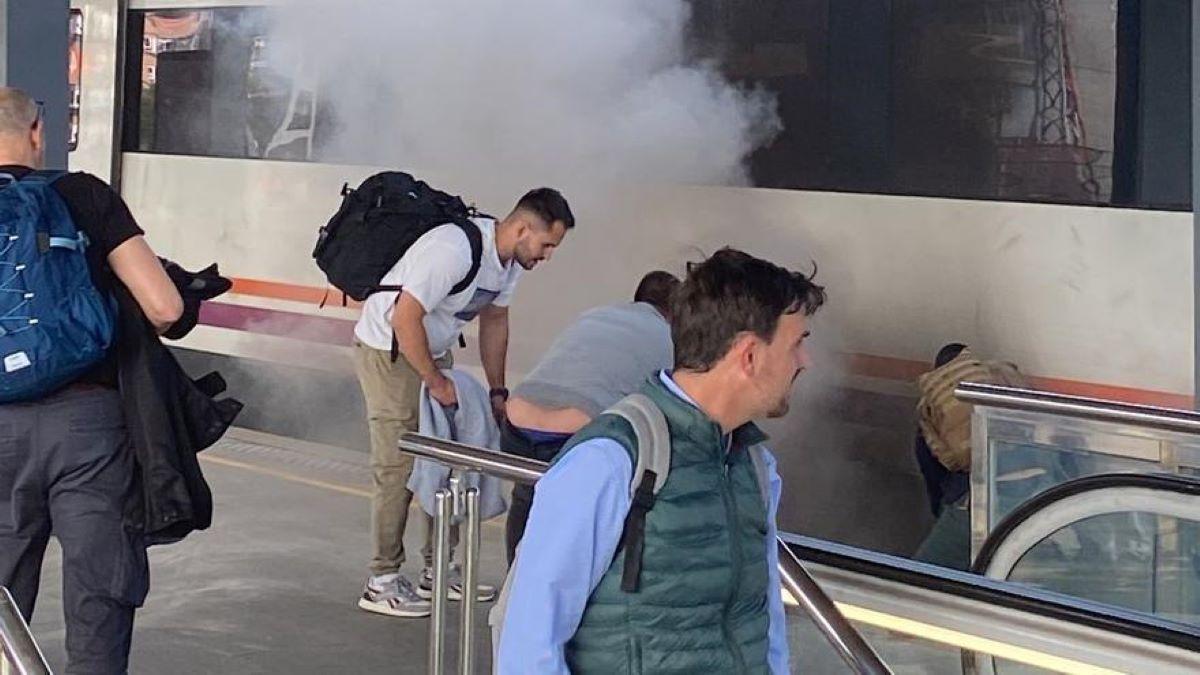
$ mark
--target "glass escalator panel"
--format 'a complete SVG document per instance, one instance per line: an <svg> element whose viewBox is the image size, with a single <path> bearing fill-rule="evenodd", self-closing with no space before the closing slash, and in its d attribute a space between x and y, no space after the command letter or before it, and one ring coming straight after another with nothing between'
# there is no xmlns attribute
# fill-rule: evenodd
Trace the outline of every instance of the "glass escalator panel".
<svg viewBox="0 0 1200 675"><path fill-rule="evenodd" d="M1196 440L1186 434L1144 429L1120 424L1073 419L1047 414L987 408L979 406L976 413L986 418L982 430L986 439L986 461L982 463L980 476L986 483L987 520L993 527L1022 504L1051 488L1079 478L1110 473L1175 473L1192 476L1196 473L1195 454L1189 450Z"/></svg>
<svg viewBox="0 0 1200 675"><path fill-rule="evenodd" d="M1008 580L1072 596L1200 625L1200 522L1175 517L1144 512L1126 512L1093 516L1060 529L1028 550L1008 575Z"/></svg>
<svg viewBox="0 0 1200 675"><path fill-rule="evenodd" d="M972 424L974 447L971 470L970 533L973 557L977 557L988 536L1007 517L1024 504L1058 486L1087 477L1109 474L1169 474L1194 477L1200 476L1200 436L1170 427L1172 420L1193 414L1185 411L1165 411L1117 403L1073 398L1035 392L990 388L1011 394L1017 401L994 405L976 402ZM1144 424L1074 416L1032 409L1012 409L1022 397L1030 398L1028 405L1034 408L1045 398L1103 411L1110 408L1168 420ZM989 389L972 384L973 389Z"/></svg>

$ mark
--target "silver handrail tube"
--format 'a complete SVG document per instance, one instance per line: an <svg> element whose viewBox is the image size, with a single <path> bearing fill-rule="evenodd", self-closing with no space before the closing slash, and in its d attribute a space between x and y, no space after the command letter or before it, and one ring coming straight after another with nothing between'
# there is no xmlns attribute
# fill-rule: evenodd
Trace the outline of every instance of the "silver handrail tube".
<svg viewBox="0 0 1200 675"><path fill-rule="evenodd" d="M816 626L853 671L861 675L890 675L891 671L837 608L782 540L778 540L779 552L779 568L782 585L811 618ZM526 484L533 484L544 474L549 465L543 462L509 455L491 450L406 432L399 440L400 450L413 455L429 459L457 469L475 471Z"/></svg>
<svg viewBox="0 0 1200 675"><path fill-rule="evenodd" d="M466 544L464 548L462 604L461 617L459 671L461 675L471 675L475 674L473 637L475 630L475 613L479 566L479 550L481 541L480 494L478 488L472 487L465 491L465 516Z"/></svg>
<svg viewBox="0 0 1200 675"><path fill-rule="evenodd" d="M411 433L404 433L399 442L400 449L408 454L433 460L456 469L479 472L511 481L526 484L533 484L544 474L548 467L547 463L432 437Z"/></svg>
<svg viewBox="0 0 1200 675"><path fill-rule="evenodd" d="M428 659L428 672L432 675L442 675L445 669L444 662L445 630L448 598L447 579L450 563L450 530L452 514L452 500L450 490L442 489L435 494L434 541L434 559L433 592L430 628L430 649Z"/></svg>
<svg viewBox="0 0 1200 675"><path fill-rule="evenodd" d="M873 675L890 675L891 671L862 636L844 617L833 602L803 567L802 563L781 539L777 539L779 554L779 571L782 585L808 615L820 631L848 665L857 673Z"/></svg>
<svg viewBox="0 0 1200 675"><path fill-rule="evenodd" d="M990 407L1020 411L1046 414L1092 421L1125 424L1166 431L1193 434L1200 434L1200 413L1188 411L1125 403L1039 391L974 383L961 383L956 387L955 396L961 401Z"/></svg>
<svg viewBox="0 0 1200 675"><path fill-rule="evenodd" d="M20 675L50 675L51 672L44 656L34 640L27 624L19 611L15 602L7 588L0 586L0 643L3 649L3 658L7 659L14 671Z"/></svg>

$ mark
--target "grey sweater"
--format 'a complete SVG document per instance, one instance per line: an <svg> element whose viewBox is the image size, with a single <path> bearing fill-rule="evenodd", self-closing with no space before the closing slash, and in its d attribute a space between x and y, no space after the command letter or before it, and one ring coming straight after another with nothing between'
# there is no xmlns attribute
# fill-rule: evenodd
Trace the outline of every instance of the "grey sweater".
<svg viewBox="0 0 1200 675"><path fill-rule="evenodd" d="M654 307L645 303L625 303L597 308L585 312L559 335L534 369L514 391L514 395L545 408L577 408L594 417L627 395L636 391L644 381L660 370L673 366L673 347L668 323Z"/></svg>

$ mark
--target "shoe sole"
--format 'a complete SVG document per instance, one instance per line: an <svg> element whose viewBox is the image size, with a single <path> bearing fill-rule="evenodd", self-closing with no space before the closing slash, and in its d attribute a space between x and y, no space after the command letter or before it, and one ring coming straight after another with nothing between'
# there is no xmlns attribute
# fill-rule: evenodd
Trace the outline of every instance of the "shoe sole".
<svg viewBox="0 0 1200 675"><path fill-rule="evenodd" d="M423 599L428 600L432 600L433 596L433 592L419 586L416 589L417 595ZM495 599L497 593L493 592L489 594L477 594L476 598L476 602L489 602ZM448 598L452 601L462 601L462 593L452 588L448 590Z"/></svg>
<svg viewBox="0 0 1200 675"><path fill-rule="evenodd" d="M422 618L431 616L431 609L423 610L400 610L394 609L384 604L370 602L364 598L360 598L358 602L358 607L369 612L387 616L406 618Z"/></svg>

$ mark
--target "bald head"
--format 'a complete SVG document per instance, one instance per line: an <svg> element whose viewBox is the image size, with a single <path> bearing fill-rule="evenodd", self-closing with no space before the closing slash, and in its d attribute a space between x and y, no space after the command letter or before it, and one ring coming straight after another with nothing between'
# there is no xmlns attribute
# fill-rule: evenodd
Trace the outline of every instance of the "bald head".
<svg viewBox="0 0 1200 675"><path fill-rule="evenodd" d="M18 89L7 87L0 87L0 135L19 134L23 135L29 132L37 119L38 112L36 103L29 95Z"/></svg>
<svg viewBox="0 0 1200 675"><path fill-rule="evenodd" d="M7 87L0 87L0 164L18 164L41 169L43 138L38 107L34 100L26 93L18 89Z"/></svg>

